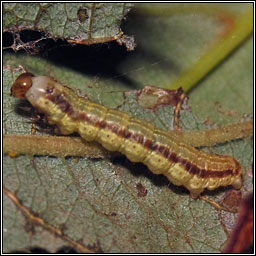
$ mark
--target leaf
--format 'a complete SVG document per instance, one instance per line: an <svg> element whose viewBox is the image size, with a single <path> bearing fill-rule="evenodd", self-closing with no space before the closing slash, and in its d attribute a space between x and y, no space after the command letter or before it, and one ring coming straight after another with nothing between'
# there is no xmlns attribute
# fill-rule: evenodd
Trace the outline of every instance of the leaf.
<svg viewBox="0 0 256 256"><path fill-rule="evenodd" d="M85 44L90 44L96 42L105 42L117 39L121 37L122 33L120 29L121 21L129 11L132 5L128 3L114 3L110 4L100 3L5 3L3 6L3 16L4 30L10 32L16 32L24 30L36 30L45 33L48 38L64 38L73 42L82 42Z"/></svg>
<svg viewBox="0 0 256 256"><path fill-rule="evenodd" d="M14 193L24 205L43 220L64 231L65 235L87 247L94 246L108 253L146 252L157 253L206 253L220 252L227 239L226 226L234 224L236 215L232 213L219 213L214 207L201 199L193 200L185 189L171 184L164 177L151 174L145 166L129 162L125 157L91 160L86 157L61 159L47 156L18 156L14 159L6 155L3 160L4 171L3 176L5 186ZM197 59L216 38L216 33L221 30L218 20L202 15L189 15L185 14L166 17L132 17L124 30L135 35L138 45L135 52L129 53L113 44L96 47L80 46L69 48L51 49L44 58L22 54L4 53L4 86L4 134L30 134L31 123L24 112L20 113L18 106L24 104L9 96L11 84L22 70L16 68L21 65L32 73L50 75L72 88L79 89L81 95L87 94L90 99L113 108L119 108L139 118L145 119L164 129L172 129L173 108L170 106L160 107L156 113L146 110L137 103L135 91L127 92L133 89L141 88L148 84L164 87ZM202 129L235 122L245 119L244 114L252 114L253 56L253 42L251 38L238 49L199 84L189 95L189 105L192 110L184 109L181 113L181 125L183 129ZM9 252L19 249L38 246L53 252L64 245L71 245L61 237L57 238L43 227L33 227L9 199L4 197L4 218L3 224L4 236L4 251ZM242 194L253 188L250 175L252 159L252 145L250 139L243 139L204 149L208 151L234 156L243 166L244 186ZM230 188L224 188L211 192L207 191L204 195L217 202L222 202ZM246 4L239 5L227 4L225 8L232 8L239 12L246 8Z"/></svg>

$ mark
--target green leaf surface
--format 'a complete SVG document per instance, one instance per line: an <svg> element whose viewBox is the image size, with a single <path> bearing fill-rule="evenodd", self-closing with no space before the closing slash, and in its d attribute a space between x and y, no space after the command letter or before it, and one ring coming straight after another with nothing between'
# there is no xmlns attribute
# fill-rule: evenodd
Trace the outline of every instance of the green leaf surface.
<svg viewBox="0 0 256 256"><path fill-rule="evenodd" d="M120 25L122 20L129 10L132 5L128 3L114 3L110 4L100 3L5 3L3 6L3 23L5 31L17 31L25 29L44 31L50 38L61 38L77 40L81 40L112 37L116 36L120 31Z"/></svg>
<svg viewBox="0 0 256 256"><path fill-rule="evenodd" d="M222 250L227 238L225 225L233 226L236 215L230 213L224 217L210 204L200 199L194 200L190 197L187 190L169 183L165 177L151 174L145 166L129 162L125 157L116 157L112 159L90 159L86 157L78 158L72 157L64 159L47 156L19 156L12 158L8 155L3 158L3 184L14 193L21 202L44 221L64 230L65 235L87 246L99 246L104 253L217 253ZM199 13L167 16L130 16L124 28L125 33L132 34L136 37L137 47L134 52L127 52L113 43L108 45L67 47L60 49L51 49L41 56L30 56L24 53L5 52L4 56L3 85L3 121L4 134L30 134L31 124L28 113L20 110L20 106L30 106L24 102L10 97L10 87L17 76L22 72L18 65L37 75L49 75L93 100L109 107L125 111L132 115L149 121L162 129L172 129L173 106L162 106L155 112L145 109L138 104L135 89L139 89L148 84L165 88L183 71L193 64L216 39L221 25L218 20ZM181 110L180 124L183 129L203 129L245 120L247 115L251 115L253 107L253 41L250 37L246 42L224 61L189 93L188 108ZM69 243L38 226L33 229L28 221L6 196L4 197L3 206L4 253L36 246L52 252ZM242 194L252 189L251 175L252 151L251 139L242 139L203 149L209 152L233 156L240 162L243 168L244 185ZM221 203L230 187L205 192L206 196L215 201ZM239 13L247 8L247 4L228 4L219 6ZM145 193L140 193L141 188Z"/></svg>

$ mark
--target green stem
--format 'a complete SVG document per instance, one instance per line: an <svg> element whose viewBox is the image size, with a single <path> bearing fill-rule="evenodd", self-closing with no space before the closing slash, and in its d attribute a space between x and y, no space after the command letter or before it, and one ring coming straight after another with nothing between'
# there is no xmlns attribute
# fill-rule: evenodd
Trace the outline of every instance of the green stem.
<svg viewBox="0 0 256 256"><path fill-rule="evenodd" d="M176 80L171 83L169 89L176 89L182 87L184 91L188 91L222 61L236 48L246 39L252 34L253 30L253 9L250 7L243 13L236 18L233 30L209 49L205 54L205 55L201 57L199 61L186 71Z"/></svg>

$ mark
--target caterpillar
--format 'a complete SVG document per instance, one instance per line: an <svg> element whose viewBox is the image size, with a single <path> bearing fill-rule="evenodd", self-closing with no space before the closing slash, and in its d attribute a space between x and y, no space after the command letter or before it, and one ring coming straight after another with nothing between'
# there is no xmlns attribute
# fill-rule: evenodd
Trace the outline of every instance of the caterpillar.
<svg viewBox="0 0 256 256"><path fill-rule="evenodd" d="M166 176L170 182L178 186L182 185L188 189L192 197L196 198L206 189L213 190L221 186L231 185L238 190L242 186L241 171L241 166L233 157L207 153L199 150L179 139L179 136L173 134L155 127L151 123L138 119L132 117L127 113L111 109L78 96L72 89L64 86L52 78L47 76L36 76L27 72L20 75L11 87L11 95L18 98L26 98L38 112L45 114L49 124L55 124L63 135L71 134L75 132L79 133L81 137L87 141L97 141L105 148L110 151L118 151L125 155L131 162L142 162L155 174L162 174Z"/></svg>

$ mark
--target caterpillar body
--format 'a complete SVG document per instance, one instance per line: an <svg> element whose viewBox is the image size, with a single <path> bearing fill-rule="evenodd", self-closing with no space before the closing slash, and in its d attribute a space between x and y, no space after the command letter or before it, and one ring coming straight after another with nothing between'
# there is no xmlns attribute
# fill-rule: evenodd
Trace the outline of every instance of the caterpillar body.
<svg viewBox="0 0 256 256"><path fill-rule="evenodd" d="M23 73L16 80L11 89L12 95L19 98L25 98L40 112L45 114L49 124L56 124L62 134L70 134L74 132L78 132L82 138L89 142L94 140L98 142L109 151L118 151L122 153L130 160L134 162L143 162L154 174L163 174L174 184L179 186L182 185L186 187L194 198L198 197L205 188L212 190L222 186L231 185L238 190L242 185L241 174L241 165L232 157L206 153L195 148L180 141L178 137L166 131L155 128L151 123L131 117L127 113L110 109L104 106L97 104L78 96L72 89L62 85L49 76L35 76L30 73Z"/></svg>

